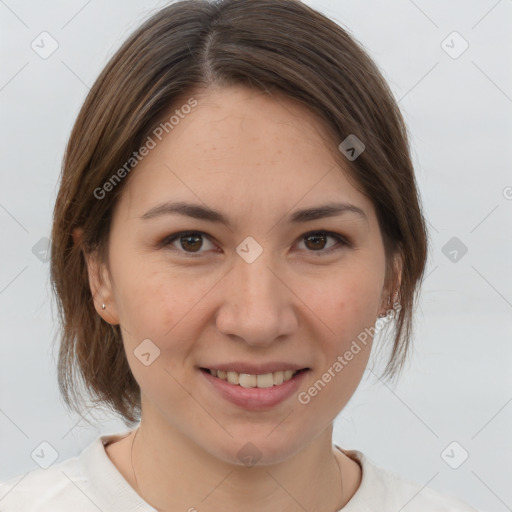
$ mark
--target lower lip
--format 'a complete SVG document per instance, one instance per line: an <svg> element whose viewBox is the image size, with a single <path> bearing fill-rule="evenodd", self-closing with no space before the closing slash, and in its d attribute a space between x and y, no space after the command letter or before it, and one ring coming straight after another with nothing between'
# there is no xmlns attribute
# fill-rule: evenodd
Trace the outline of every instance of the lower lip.
<svg viewBox="0 0 512 512"><path fill-rule="evenodd" d="M229 383L229 382L213 376L209 371L199 370L200 372L218 393L227 400L238 406L248 410L259 411L271 408L282 402L295 393L310 370L301 371L289 380L279 385L275 385L268 388L247 388Z"/></svg>

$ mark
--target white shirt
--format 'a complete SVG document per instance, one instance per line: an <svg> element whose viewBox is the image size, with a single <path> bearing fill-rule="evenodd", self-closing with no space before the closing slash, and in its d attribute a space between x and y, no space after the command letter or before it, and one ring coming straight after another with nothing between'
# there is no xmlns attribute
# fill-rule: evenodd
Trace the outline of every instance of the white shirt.
<svg viewBox="0 0 512 512"><path fill-rule="evenodd" d="M145 502L129 484L109 458L105 450L105 445L126 436L129 432L100 436L77 456L68 459L44 469L37 469L0 483L0 512L157 512L154 508ZM357 461L362 466L362 478L359 488L341 512L479 512L457 498L411 482L373 464L362 452L355 450L344 450L334 445L348 456Z"/></svg>

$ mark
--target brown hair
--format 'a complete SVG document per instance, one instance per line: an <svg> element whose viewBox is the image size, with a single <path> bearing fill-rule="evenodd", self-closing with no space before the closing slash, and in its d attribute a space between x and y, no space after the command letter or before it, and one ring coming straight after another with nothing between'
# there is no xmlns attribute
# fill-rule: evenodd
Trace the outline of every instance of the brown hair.
<svg viewBox="0 0 512 512"><path fill-rule="evenodd" d="M338 145L351 133L365 143L365 150L351 162L334 145L333 150L357 187L373 201L383 238L388 268L387 284L396 283L396 269L391 267L392 256L399 253L403 261L400 290L402 308L395 319L392 353L383 377L394 377L403 369L412 332L412 315L427 256L427 234L416 186L405 123L385 80L362 46L339 25L297 0L186 0L174 3L160 10L134 32L111 59L92 87L77 118L67 146L54 213L51 253L51 277L62 325L58 365L59 386L66 404L80 413L85 390L94 401L108 406L130 423L140 419L140 389L129 368L119 326L106 323L96 312L93 304L83 251L96 251L105 259L113 208L129 176L121 180L101 201L95 193L142 145L161 118L181 98L195 90L213 85L245 85L271 93L277 91L305 105L322 121ZM73 233L76 227L83 229L83 239L74 244ZM87 389L79 391L79 383L85 383Z"/></svg>

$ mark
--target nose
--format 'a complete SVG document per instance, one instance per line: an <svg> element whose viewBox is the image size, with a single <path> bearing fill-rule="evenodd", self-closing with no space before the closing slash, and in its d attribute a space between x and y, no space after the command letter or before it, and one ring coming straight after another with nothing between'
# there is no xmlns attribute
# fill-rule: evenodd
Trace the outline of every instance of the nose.
<svg viewBox="0 0 512 512"><path fill-rule="evenodd" d="M216 325L218 330L225 335L244 341L249 345L258 346L269 346L277 339L282 339L294 333L298 325L296 306L297 298L283 274L271 268L271 260L264 252L257 260L249 264L241 258L235 258L234 268L229 272L223 281L222 300L216 314Z"/></svg>

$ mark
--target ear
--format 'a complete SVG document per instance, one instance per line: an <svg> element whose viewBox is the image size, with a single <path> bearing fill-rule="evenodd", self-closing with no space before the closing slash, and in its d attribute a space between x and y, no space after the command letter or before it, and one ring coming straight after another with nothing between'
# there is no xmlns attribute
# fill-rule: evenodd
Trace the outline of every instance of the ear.
<svg viewBox="0 0 512 512"><path fill-rule="evenodd" d="M394 253L393 258L387 270L387 273L381 297L381 307L379 311L379 316L384 316L392 308L396 296L396 292L400 290L402 278L403 262L401 252L398 251ZM387 302L389 298L390 303Z"/></svg>
<svg viewBox="0 0 512 512"><path fill-rule="evenodd" d="M97 251L89 252L82 247L81 248L87 267L90 288L94 305L97 312L106 322L115 325L119 324L119 319L113 289L111 276L106 263L101 260ZM80 228L73 229L73 238L75 245L82 245L83 230Z"/></svg>

